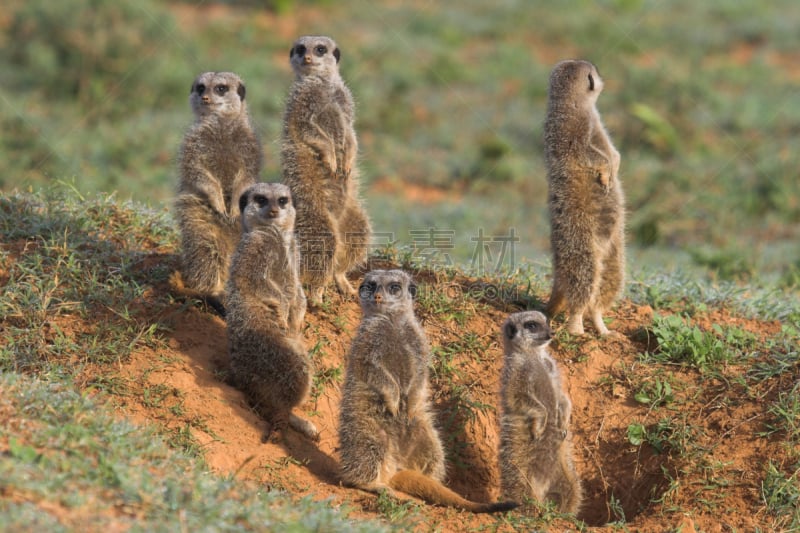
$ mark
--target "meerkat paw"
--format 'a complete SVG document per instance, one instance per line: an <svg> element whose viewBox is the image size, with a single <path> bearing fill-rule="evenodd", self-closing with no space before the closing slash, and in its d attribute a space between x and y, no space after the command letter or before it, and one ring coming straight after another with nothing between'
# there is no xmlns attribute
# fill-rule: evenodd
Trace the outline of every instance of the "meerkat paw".
<svg viewBox="0 0 800 533"><path fill-rule="evenodd" d="M358 485L359 489L380 495L381 493L385 493L388 496L395 499L399 499L398 495L392 488L385 484L377 480L370 483Z"/></svg>
<svg viewBox="0 0 800 533"><path fill-rule="evenodd" d="M331 174L336 175L337 171L339 168L336 159L335 155L331 153L321 154L321 158L323 162L328 168L330 170Z"/></svg>
<svg viewBox="0 0 800 533"><path fill-rule="evenodd" d="M339 293L346 297L350 297L355 295L356 291L352 285L346 277L347 276L343 273L335 275L335 282L337 289Z"/></svg>
<svg viewBox="0 0 800 533"><path fill-rule="evenodd" d="M320 435L318 430L314 424L293 414L290 414L289 425L293 429L313 441L318 442L320 439Z"/></svg>
<svg viewBox="0 0 800 533"><path fill-rule="evenodd" d="M591 318L592 322L597 332L601 336L605 336L610 333L603 320L601 310L593 310Z"/></svg>
<svg viewBox="0 0 800 533"><path fill-rule="evenodd" d="M606 170L601 170L597 176L597 180L605 192L610 191L610 187L612 176L611 172Z"/></svg>
<svg viewBox="0 0 800 533"><path fill-rule="evenodd" d="M579 313L570 315L567 325L567 330L569 334L573 335L578 336L584 335L583 315Z"/></svg>
<svg viewBox="0 0 800 533"><path fill-rule="evenodd" d="M315 288L309 288L307 295L307 303L309 307L316 308L322 306L325 289L324 287L317 287Z"/></svg>
<svg viewBox="0 0 800 533"><path fill-rule="evenodd" d="M544 433L546 428L547 420L547 415L543 416L537 416L532 419L530 428L532 437L536 440L540 439Z"/></svg>

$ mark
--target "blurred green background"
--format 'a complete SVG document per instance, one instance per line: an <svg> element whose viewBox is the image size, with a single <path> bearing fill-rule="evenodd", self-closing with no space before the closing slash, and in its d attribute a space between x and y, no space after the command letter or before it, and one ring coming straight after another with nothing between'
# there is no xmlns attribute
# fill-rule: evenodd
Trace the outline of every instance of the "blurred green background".
<svg viewBox="0 0 800 533"><path fill-rule="evenodd" d="M0 19L0 190L34 189L59 181L82 192L104 191L169 210L176 179L174 160L183 132L192 120L187 98L192 78L204 70L233 70L245 79L250 112L261 134L266 153L265 181L279 180L279 139L284 100L292 79L287 53L296 35L326 34L336 38L342 51L341 70L356 99L363 193L380 243L414 244L420 257L469 265L475 257L487 268L525 264L547 268L550 253L542 133L549 70L559 59L581 57L595 62L607 83L598 108L622 156L621 176L628 203L629 268L694 270L713 279L749 280L757 275L795 288L800 280L800 42L800 4L794 0L756 1L625 0L549 2L514 0L445 2L380 0L195 2L120 0L6 0ZM520 240L502 250L512 232Z"/></svg>

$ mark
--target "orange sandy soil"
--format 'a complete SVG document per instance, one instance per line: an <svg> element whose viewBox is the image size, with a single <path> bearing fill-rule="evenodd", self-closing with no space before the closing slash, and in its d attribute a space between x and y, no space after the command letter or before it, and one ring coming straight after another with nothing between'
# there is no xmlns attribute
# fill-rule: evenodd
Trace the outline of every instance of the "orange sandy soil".
<svg viewBox="0 0 800 533"><path fill-rule="evenodd" d="M753 530L773 523L761 501L760 486L768 460L780 462L788 453L779 441L756 436L764 427L769 403L781 389L789 390L795 375L750 386L749 394L733 380L710 378L694 370L639 362L638 354L655 347L645 334L652 321L652 309L622 301L610 315L610 328L620 334L601 339L592 335L550 344L573 404L572 429L576 464L586 494L579 518L595 530L612 530L606 524L617 519L609 504L613 496L624 511L627 526L636 531L700 531ZM168 330L165 348L138 350L118 371L130 393L115 397L120 413L143 423L157 423L171 430L188 429L201 446L203 457L212 471L297 495L330 500L332 506L344 506L351 518L381 518L375 495L340 486L337 470L338 447L337 428L338 406L347 350L361 316L357 303L332 294L326 309L309 310L305 334L319 373L341 367L341 375L298 409L321 430L321 442L313 443L288 430L283 442L264 442L269 426L250 409L243 395L225 381L228 362L225 321L200 305L173 304L156 319ZM498 432L498 386L503 354L498 329L513 306L456 297L454 305L469 316L462 325L440 313L417 311L434 348L450 346L472 331L488 348L454 355L450 378L432 374L432 393L449 462L447 485L466 497L482 502L499 498L497 462ZM629 444L626 428L635 421L650 426L667 415L687 425L703 456L688 456ZM462 531L469 528L511 530L508 517L479 515L426 505L420 502L414 519L419 530ZM670 374L678 408L663 407L654 412L632 398L657 369ZM780 332L780 323L740 319L722 309L696 316L696 324L707 329L711 324L736 325L764 339ZM415 273L420 285L455 296L473 281L466 278L440 279L427 271ZM176 262L173 254L154 254L141 263L143 278L150 267ZM458 386L469 392L473 408L454 401L453 388ZM575 528L574 524L558 519L548 526L555 531ZM725 368L722 376L741 376L741 369ZM165 285L152 287L152 297L170 289ZM699 460L719 470L696 468ZM86 383L96 377L87 372Z"/></svg>

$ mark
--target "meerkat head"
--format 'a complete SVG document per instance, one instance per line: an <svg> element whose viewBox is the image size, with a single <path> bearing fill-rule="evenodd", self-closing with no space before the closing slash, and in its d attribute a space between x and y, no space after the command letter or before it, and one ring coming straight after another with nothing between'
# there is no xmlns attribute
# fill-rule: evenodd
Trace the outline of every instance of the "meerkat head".
<svg viewBox="0 0 800 533"><path fill-rule="evenodd" d="M295 209L292 202L291 192L288 186L280 183L257 183L246 189L240 197L239 202L243 231L247 232L272 226L284 232L293 232L295 219Z"/></svg>
<svg viewBox="0 0 800 533"><path fill-rule="evenodd" d="M362 310L365 316L376 314L391 314L397 312L405 312L413 307L413 301L417 292L417 286L409 275L401 270L374 270L366 274L359 288L359 298Z"/></svg>
<svg viewBox="0 0 800 533"><path fill-rule="evenodd" d="M557 100L568 100L575 103L588 102L593 106L603 88L603 81L595 65L585 60L566 60L558 63L551 71L550 79L549 98Z"/></svg>
<svg viewBox="0 0 800 533"><path fill-rule="evenodd" d="M231 72L206 72L199 75L193 82L190 93L190 105L196 117L200 118L213 115L236 116L242 113L245 109L245 86L239 76Z"/></svg>
<svg viewBox="0 0 800 533"><path fill-rule="evenodd" d="M312 75L320 75L327 77L333 73L338 73L338 63L340 59L340 51L334 40L325 36L302 36L295 41L290 51L290 63L297 78Z"/></svg>
<svg viewBox="0 0 800 533"><path fill-rule="evenodd" d="M537 311L524 311L511 314L502 327L506 354L520 350L525 352L539 348L546 347L550 342L553 336L553 332L549 325L545 315Z"/></svg>

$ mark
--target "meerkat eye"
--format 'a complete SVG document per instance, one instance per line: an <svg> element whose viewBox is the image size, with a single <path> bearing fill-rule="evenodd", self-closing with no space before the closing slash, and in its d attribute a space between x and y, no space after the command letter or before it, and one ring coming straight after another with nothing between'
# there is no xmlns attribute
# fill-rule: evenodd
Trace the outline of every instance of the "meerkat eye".
<svg viewBox="0 0 800 533"><path fill-rule="evenodd" d="M315 48L315 52L319 55L321 56L324 55L327 51L327 47L323 45L319 45Z"/></svg>
<svg viewBox="0 0 800 533"><path fill-rule="evenodd" d="M524 328L530 331L535 331L539 329L541 325L537 322L533 321L528 321L523 324Z"/></svg>
<svg viewBox="0 0 800 533"><path fill-rule="evenodd" d="M259 207L263 207L269 203L268 198L262 195L254 195L253 200Z"/></svg>
<svg viewBox="0 0 800 533"><path fill-rule="evenodd" d="M306 47L303 45L298 45L295 49L295 51L296 55L301 56L305 55L306 53Z"/></svg>
<svg viewBox="0 0 800 533"><path fill-rule="evenodd" d="M284 207L289 203L289 198L285 196L278 198L278 202L279 206Z"/></svg>
<svg viewBox="0 0 800 533"><path fill-rule="evenodd" d="M591 73L588 75L589 83L589 91L593 91L595 87L594 77L593 77Z"/></svg>
<svg viewBox="0 0 800 533"><path fill-rule="evenodd" d="M226 85L218 85L215 87L215 91L220 95L224 95L229 89L230 88Z"/></svg>
<svg viewBox="0 0 800 533"><path fill-rule="evenodd" d="M391 283L388 288L389 289L389 293L393 295L397 295L401 293L402 291L402 285L399 283Z"/></svg>
<svg viewBox="0 0 800 533"><path fill-rule="evenodd" d="M377 285L375 282L365 282L360 285L359 290L359 296L362 298L367 298L376 291Z"/></svg>
<svg viewBox="0 0 800 533"><path fill-rule="evenodd" d="M196 92L200 95L202 95L204 92L206 88L207 87L203 84L197 84L196 88Z"/></svg>

